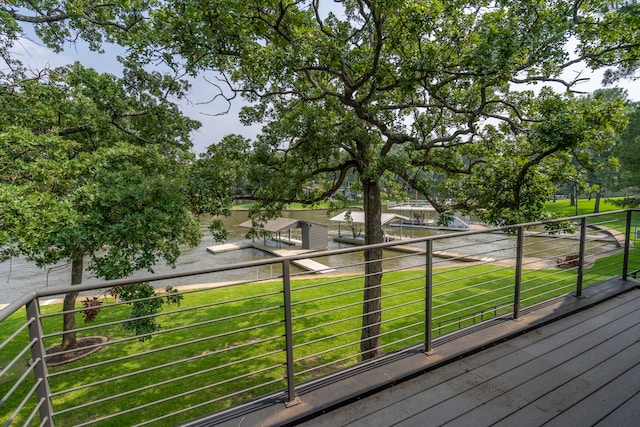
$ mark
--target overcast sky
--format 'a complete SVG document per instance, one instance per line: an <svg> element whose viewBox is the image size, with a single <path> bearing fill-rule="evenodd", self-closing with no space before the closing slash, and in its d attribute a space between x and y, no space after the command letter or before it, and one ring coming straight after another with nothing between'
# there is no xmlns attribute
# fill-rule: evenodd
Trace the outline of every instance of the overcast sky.
<svg viewBox="0 0 640 427"><path fill-rule="evenodd" d="M233 133L239 134L249 138L254 138L260 131L260 125L246 127L239 122L238 115L242 105L240 99L234 100L228 113L219 116L230 106L222 98L209 103L216 92L203 78L195 82L188 99L179 103L184 113L202 123L202 127L193 134L192 138L194 146L193 150L197 153L204 152L209 145L216 143L224 136ZM99 54L91 51L81 43L69 47L60 54L56 54L41 44L35 36L28 39L22 39L15 45L14 52L22 58L23 63L40 70L46 66L55 67L64 65L77 61L81 62L84 66L93 68L100 72L119 74L121 68L115 56L122 50L115 46L104 54ZM622 81L617 85L628 90L630 100L640 101L640 82ZM591 75L589 82L582 84L575 89L586 92L591 92L601 87L601 73ZM568 71L567 79L574 78L580 69L577 65L573 70ZM584 71L580 77L588 77ZM562 90L562 86L557 89Z"/></svg>

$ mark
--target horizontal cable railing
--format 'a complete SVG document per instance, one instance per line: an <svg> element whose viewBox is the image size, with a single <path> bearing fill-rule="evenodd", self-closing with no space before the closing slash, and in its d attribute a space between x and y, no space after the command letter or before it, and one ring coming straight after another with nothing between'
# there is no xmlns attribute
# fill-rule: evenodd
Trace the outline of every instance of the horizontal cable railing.
<svg viewBox="0 0 640 427"><path fill-rule="evenodd" d="M173 425L215 412L238 407L261 395L295 405L304 387L353 367L365 366L373 350L378 358L421 345L427 354L445 337L464 328L517 318L522 311L562 295L581 295L583 289L613 277L635 277L640 269L640 253L635 247L639 221L636 209L507 227L439 234L428 237L248 262L187 273L176 273L39 291L24 297L0 311L0 416L3 425ZM373 261L344 262L342 255L383 248L382 273L372 267ZM292 268L292 261L314 259L330 263L330 273L314 274ZM120 294L117 289L146 282L157 289L150 294ZM68 292L80 292L74 309L63 311L61 301ZM192 284L194 275L201 277L202 286L163 288L164 280ZM234 281L210 280L232 270ZM74 337L79 346L64 349L61 343ZM363 306L369 306L370 321L363 327ZM74 319L75 326L61 329L64 320ZM380 346L374 350L363 345L373 340ZM365 286L376 296L365 297ZM271 274L260 274L267 267Z"/></svg>

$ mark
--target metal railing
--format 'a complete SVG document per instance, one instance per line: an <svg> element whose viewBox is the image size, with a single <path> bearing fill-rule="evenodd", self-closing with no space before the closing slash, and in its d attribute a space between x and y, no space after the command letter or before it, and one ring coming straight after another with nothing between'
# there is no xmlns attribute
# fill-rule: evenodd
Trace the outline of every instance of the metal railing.
<svg viewBox="0 0 640 427"><path fill-rule="evenodd" d="M242 263L211 269L37 291L25 296L0 311L0 419L4 425L173 425L207 414L236 409L251 399L267 396L284 400L287 405L297 404L299 392L316 381L354 367L363 367L361 343L365 260L357 261L365 249L383 248L379 334L381 357L421 346L427 355L441 338L465 328L493 321L515 319L539 303L570 293L580 297L584 288L613 277L626 278L640 270L640 255L635 248L637 210L627 210L515 226L434 235L429 237ZM109 290L145 281L158 289L155 295L140 298L116 299ZM330 272L312 275L292 264L303 259L312 259L330 267ZM69 292L80 292L75 309L64 313L59 299ZM59 349L64 333L75 333L79 347L68 350ZM248 280L220 282L221 272L239 271ZM75 328L63 332L63 315L75 316ZM200 276L202 285L179 287L180 281ZM170 279L174 291L162 290ZM267 269L272 273L266 278L258 271Z"/></svg>

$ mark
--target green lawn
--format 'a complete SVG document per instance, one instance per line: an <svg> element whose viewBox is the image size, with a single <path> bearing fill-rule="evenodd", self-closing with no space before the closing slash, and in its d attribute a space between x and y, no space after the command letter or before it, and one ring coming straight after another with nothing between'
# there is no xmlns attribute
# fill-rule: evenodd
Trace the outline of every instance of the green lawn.
<svg viewBox="0 0 640 427"><path fill-rule="evenodd" d="M578 199L577 205L578 211L576 214L576 206L570 206L570 199L564 199L554 202L550 201L545 204L545 211L556 214L560 217L570 217L572 216L589 214L593 213L595 202L595 198L589 199ZM620 207L608 202L611 200L622 199L622 197L617 197L613 198L601 198L599 212L607 212L621 209Z"/></svg>
<svg viewBox="0 0 640 427"><path fill-rule="evenodd" d="M576 216L576 206L570 206L570 199L563 199L555 202L550 201L545 204L545 210L550 212L557 213L563 217ZM589 199L578 199L578 215L588 214L593 213L595 202L595 198ZM612 198L601 198L600 212L616 210L621 209L607 201L614 199L622 199L622 197L616 197ZM298 203L294 203L287 206L288 210L301 210L310 209L309 205L305 205ZM233 205L233 210L247 210L251 207L251 203L239 203ZM329 202L324 202L313 205L313 209L325 209L329 208ZM351 202L349 206L362 206L362 202Z"/></svg>
<svg viewBox="0 0 640 427"><path fill-rule="evenodd" d="M281 284L273 281L187 293L178 310L164 312L160 317L161 333L142 343L116 323L127 319L129 308L125 305L104 306L95 324L80 336L107 335L111 344L95 354L67 365L50 368L54 407L58 412L85 402L105 401L56 416L56 425L78 425L86 420L118 413L123 415L107 422L95 422L90 425L122 425L123 421L134 424L163 414L190 408L189 412L167 419L165 425L172 425L286 387L285 374L284 332ZM296 381L300 382L357 362L359 331L362 300L362 277L320 277L293 281L292 301L293 305ZM483 320L512 311L514 268L494 265L439 269L434 272L434 337ZM385 351L389 352L424 341L424 271L418 269L384 273L382 341ZM522 291L523 307L575 289L575 271L553 270L524 270ZM600 259L586 274L585 285L598 281L604 276L617 274L621 263L621 255ZM2 340L22 322L22 315L16 314L3 324L0 336ZM45 335L60 330L60 318L56 315L42 319ZM11 344L0 353L0 366L6 366L8 354L15 354L16 344ZM0 382L0 395L17 378L9 372ZM43 314L58 314L61 307L57 305L42 306ZM48 346L58 343L58 335L47 339ZM6 409L0 409L2 419L8 415ZM116 393L122 393L122 397L110 398ZM84 325L78 315L78 326ZM10 400L9 407L17 403Z"/></svg>

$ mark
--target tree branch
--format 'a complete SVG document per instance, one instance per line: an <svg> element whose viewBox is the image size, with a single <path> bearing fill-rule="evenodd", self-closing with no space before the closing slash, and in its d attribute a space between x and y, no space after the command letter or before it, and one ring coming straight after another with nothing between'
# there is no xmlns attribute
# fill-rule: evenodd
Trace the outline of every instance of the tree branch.
<svg viewBox="0 0 640 427"><path fill-rule="evenodd" d="M8 11L11 15L16 21L37 24L51 23L63 21L69 18L69 14L65 13L62 13L54 15L29 16L18 13L14 10L10 10Z"/></svg>

